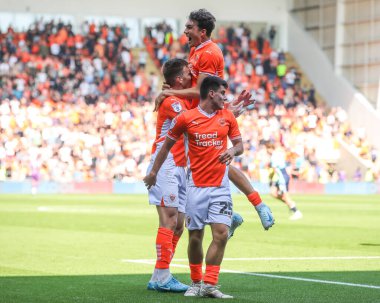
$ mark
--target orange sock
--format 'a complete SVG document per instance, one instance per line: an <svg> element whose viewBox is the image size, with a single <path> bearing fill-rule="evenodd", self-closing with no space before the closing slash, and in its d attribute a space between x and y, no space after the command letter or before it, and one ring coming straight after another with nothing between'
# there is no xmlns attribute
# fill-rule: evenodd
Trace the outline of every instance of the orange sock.
<svg viewBox="0 0 380 303"><path fill-rule="evenodd" d="M172 243L172 255L171 260L174 256L175 252L178 242L180 238L180 236L174 235L173 234Z"/></svg>
<svg viewBox="0 0 380 303"><path fill-rule="evenodd" d="M190 262L191 279L194 283L198 283L199 282L202 280L202 263L198 264L191 264Z"/></svg>
<svg viewBox="0 0 380 303"><path fill-rule="evenodd" d="M170 260L171 262L172 252L172 241L174 232L171 230L166 228L160 227L158 230L156 240L156 247L157 257L156 264L155 268L160 269L165 269L169 268Z"/></svg>
<svg viewBox="0 0 380 303"><path fill-rule="evenodd" d="M253 192L247 196L248 200L250 201L253 206L255 206L259 205L262 201L260 196L258 192Z"/></svg>
<svg viewBox="0 0 380 303"><path fill-rule="evenodd" d="M206 269L205 274L203 279L204 283L215 285L218 283L218 279L220 268L220 266L218 265L206 265Z"/></svg>

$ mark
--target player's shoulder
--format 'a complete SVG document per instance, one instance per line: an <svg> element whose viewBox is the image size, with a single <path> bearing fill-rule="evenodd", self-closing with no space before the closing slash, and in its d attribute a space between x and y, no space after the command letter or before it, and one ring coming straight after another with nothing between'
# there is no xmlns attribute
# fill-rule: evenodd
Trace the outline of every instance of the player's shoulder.
<svg viewBox="0 0 380 303"><path fill-rule="evenodd" d="M199 115L199 111L195 108L193 109L191 109L181 112L179 116L177 116L177 119L180 115L181 117L181 119L187 122L189 122L193 120Z"/></svg>
<svg viewBox="0 0 380 303"><path fill-rule="evenodd" d="M231 110L227 109L224 108L224 109L219 110L218 112L220 115L229 119L235 119L235 117Z"/></svg>
<svg viewBox="0 0 380 303"><path fill-rule="evenodd" d="M210 51L215 53L222 54L222 52L219 46L214 42L209 43L206 47L205 50L205 51L209 51L210 53Z"/></svg>
<svg viewBox="0 0 380 303"><path fill-rule="evenodd" d="M179 113L184 110L186 110L186 105L183 100L175 96L172 96L165 98L161 106L163 110L172 110L175 112Z"/></svg>
<svg viewBox="0 0 380 303"><path fill-rule="evenodd" d="M194 109L190 109L185 112L184 111L185 117L191 118L189 117L193 117L199 114L199 112L197 108L192 108Z"/></svg>

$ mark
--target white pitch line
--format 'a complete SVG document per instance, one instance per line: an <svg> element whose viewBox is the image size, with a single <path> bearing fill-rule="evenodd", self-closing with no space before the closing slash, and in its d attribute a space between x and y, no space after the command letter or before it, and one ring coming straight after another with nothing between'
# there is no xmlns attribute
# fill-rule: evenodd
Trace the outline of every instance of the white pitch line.
<svg viewBox="0 0 380 303"><path fill-rule="evenodd" d="M363 284L350 283L344 282L324 280L305 278L300 277L286 276L269 274L265 274L249 272L245 272L233 270L221 269L221 272L228 273L240 274L245 275L261 277L281 279L289 280L293 280L307 282L326 284L341 285L346 286L366 288L375 289L380 289L380 286ZM121 261L124 262L144 264L150 265L155 264L155 260L142 260L144 259L137 260L129 259L125 259ZM171 263L170 266L175 267L184 268L188 268L188 265L179 264L175 264Z"/></svg>
<svg viewBox="0 0 380 303"><path fill-rule="evenodd" d="M338 256L334 257L268 257L246 258L223 258L223 261L265 261L288 260L292 261L305 260L365 260L380 259L380 256ZM156 259L137 259L146 262L155 262ZM180 262L185 262L189 260L187 259L179 259L175 258L174 260ZM133 260L127 260L129 261L127 262L131 261Z"/></svg>

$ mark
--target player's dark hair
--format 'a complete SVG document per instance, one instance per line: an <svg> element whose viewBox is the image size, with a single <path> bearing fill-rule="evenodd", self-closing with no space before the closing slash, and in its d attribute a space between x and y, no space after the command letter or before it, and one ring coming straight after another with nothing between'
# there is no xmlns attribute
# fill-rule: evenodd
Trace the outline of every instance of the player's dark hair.
<svg viewBox="0 0 380 303"><path fill-rule="evenodd" d="M177 58L173 58L165 62L165 63L162 69L163 74L166 82L172 87L175 83L176 77L181 76L182 76L183 72L183 67L188 65L188 63L186 60Z"/></svg>
<svg viewBox="0 0 380 303"><path fill-rule="evenodd" d="M220 87L221 86L225 87L227 90L228 86L228 85L226 81L216 76L207 76L202 82L200 89L200 96L202 100L206 99L210 90L217 91Z"/></svg>
<svg viewBox="0 0 380 303"><path fill-rule="evenodd" d="M205 9L198 9L200 10L193 11L190 13L189 18L190 20L195 21L197 22L198 28L206 30L206 34L209 38L210 37L213 30L214 30L215 26L216 19L215 18L210 12Z"/></svg>

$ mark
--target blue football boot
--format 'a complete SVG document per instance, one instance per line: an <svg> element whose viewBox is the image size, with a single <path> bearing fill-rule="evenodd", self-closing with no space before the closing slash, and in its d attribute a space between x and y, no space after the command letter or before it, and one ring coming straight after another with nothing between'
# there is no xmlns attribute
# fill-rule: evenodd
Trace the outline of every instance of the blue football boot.
<svg viewBox="0 0 380 303"><path fill-rule="evenodd" d="M182 292L186 292L189 287L189 286L182 283L177 280L171 275L167 282L163 283L159 283L158 281L156 289L159 291L164 292L174 292L178 293Z"/></svg>
<svg viewBox="0 0 380 303"><path fill-rule="evenodd" d="M147 290L157 290L157 282L149 281L147 285Z"/></svg>

